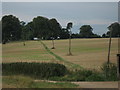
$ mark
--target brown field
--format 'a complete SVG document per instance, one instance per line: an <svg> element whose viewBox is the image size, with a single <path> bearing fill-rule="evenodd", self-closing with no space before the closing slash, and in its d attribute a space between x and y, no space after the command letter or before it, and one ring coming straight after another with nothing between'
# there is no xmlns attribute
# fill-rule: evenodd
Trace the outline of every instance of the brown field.
<svg viewBox="0 0 120 90"><path fill-rule="evenodd" d="M101 38L97 38L99 39L72 39L72 54L74 55L70 56L66 55L68 54L68 40L55 40L55 48L57 49L51 49L53 52L61 57L62 57L66 60L73 63L78 64L85 68L95 69L99 69L103 63L107 61L108 49L108 47L109 39ZM113 38L112 41L111 50L110 61L114 63L118 62L117 61L117 59L116 55L118 51L118 40L117 38ZM50 49L52 46L52 42L50 41L44 41L44 42Z"/></svg>
<svg viewBox="0 0 120 90"><path fill-rule="evenodd" d="M52 41L51 40L47 40L43 41L49 49L57 55L61 57L67 61L75 64L79 64L81 66L85 68L94 69L99 69L103 63L107 61L108 49L108 47L109 39L101 38L97 38L99 39L72 39L72 56L68 56L68 40L55 40L55 49L51 49L52 45ZM27 41L25 46L24 47L22 42L15 42L6 44L2 46L2 61L3 63L16 62L54 62L61 63L63 62L58 60L46 50L40 42L41 41ZM118 45L117 47L118 40L119 39L116 38L112 39L111 53L110 57L110 61L114 63L116 63L117 59L116 55L118 51Z"/></svg>
<svg viewBox="0 0 120 90"><path fill-rule="evenodd" d="M2 61L3 63L18 62L49 62L60 63L64 63L65 61L72 63L79 65L85 68L91 69L95 69L100 70L101 65L105 62L107 61L108 47L109 39L102 38L98 39L72 39L72 56L68 56L68 40L55 40L55 49L51 49L52 45L52 41L50 40L46 40L42 41L49 49L51 51L58 56L59 56L64 59L63 61L59 60L52 54L47 50L45 48L41 43L40 41L28 41L26 42L26 46L23 46L23 42L16 42L8 43L4 45L2 45ZM27 88L47 88L51 87L56 88L96 88L117 88L118 84L117 82L75 82L69 83L71 82L66 83L62 82L55 82L57 83L41 81L39 82L33 82L36 81L32 78L23 76L16 76L12 75L10 76L2 76L2 87L5 88L22 88L20 87ZM112 39L112 42L110 60L111 62L115 63L117 62L117 58L116 55L118 51L118 39ZM67 65L71 65L73 64L69 64Z"/></svg>
<svg viewBox="0 0 120 90"><path fill-rule="evenodd" d="M36 41L27 41L26 43L26 47L25 45L24 47L22 42L19 42L9 43L2 46L2 61L3 63L14 62L47 62L56 61L55 58L56 57L54 57L47 52L41 44L40 42Z"/></svg>

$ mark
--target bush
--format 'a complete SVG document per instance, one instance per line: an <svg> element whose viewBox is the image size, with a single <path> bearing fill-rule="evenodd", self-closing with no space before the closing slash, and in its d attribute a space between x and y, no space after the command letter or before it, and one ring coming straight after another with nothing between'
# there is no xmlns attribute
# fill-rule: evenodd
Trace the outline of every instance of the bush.
<svg viewBox="0 0 120 90"><path fill-rule="evenodd" d="M102 67L101 68L104 75L106 79L106 80L110 80L111 81L112 80L113 81L117 80L117 68L116 64L112 63L107 64L109 63L104 63Z"/></svg>
<svg viewBox="0 0 120 90"><path fill-rule="evenodd" d="M62 77L51 77L50 80L61 81L116 81L117 79L117 69L116 65L111 63L109 67L109 76L110 77L106 76L106 73L108 73L107 70L108 72L108 66L105 64L103 65L101 69L102 69L102 72L99 72L95 70L89 70L85 69L81 70L72 71L68 73L66 73L68 74Z"/></svg>
<svg viewBox="0 0 120 90"><path fill-rule="evenodd" d="M31 76L43 78L47 78L57 76L64 76L66 74L67 70L65 66L61 64L49 63L32 63L22 62L20 63L3 63L2 66L3 75L10 74L22 74Z"/></svg>
<svg viewBox="0 0 120 90"><path fill-rule="evenodd" d="M92 75L93 71L89 70L87 70L83 69L85 70L72 71L68 73L68 74L63 77L53 77L49 79L51 80L53 80L58 81L56 80L63 81L85 81L88 76Z"/></svg>
<svg viewBox="0 0 120 90"><path fill-rule="evenodd" d="M105 77L101 74L99 73L95 73L91 75L84 80L86 81L105 81Z"/></svg>
<svg viewBox="0 0 120 90"><path fill-rule="evenodd" d="M75 74L77 77L77 81L85 81L86 77L90 76L91 74L92 76L93 71L91 70L87 70L83 69L85 70L80 70L75 72Z"/></svg>

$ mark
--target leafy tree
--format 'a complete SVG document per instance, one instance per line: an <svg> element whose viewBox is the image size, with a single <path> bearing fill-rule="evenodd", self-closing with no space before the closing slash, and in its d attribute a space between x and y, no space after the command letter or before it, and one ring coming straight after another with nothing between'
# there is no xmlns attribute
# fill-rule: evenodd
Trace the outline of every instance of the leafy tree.
<svg viewBox="0 0 120 90"><path fill-rule="evenodd" d="M116 23L113 23L109 26L108 27L109 31L107 33L108 36L110 36L110 31L111 33L111 37L116 37L120 36L120 24L118 22L114 22Z"/></svg>
<svg viewBox="0 0 120 90"><path fill-rule="evenodd" d="M60 38L63 39L68 39L69 37L69 33L68 29L64 28L62 28L60 34Z"/></svg>
<svg viewBox="0 0 120 90"><path fill-rule="evenodd" d="M90 38L101 38L101 36L97 34L92 33L94 34L90 36L92 37Z"/></svg>
<svg viewBox="0 0 120 90"><path fill-rule="evenodd" d="M89 25L84 25L80 27L80 36L86 38L88 38L92 36L93 35L94 35L92 31L94 29Z"/></svg>
<svg viewBox="0 0 120 90"><path fill-rule="evenodd" d="M71 37L72 38L80 38L80 34L76 33L76 34L73 33Z"/></svg>
<svg viewBox="0 0 120 90"><path fill-rule="evenodd" d="M22 31L22 40L30 40L34 38L34 31L33 27L32 22L27 23L23 28Z"/></svg>
<svg viewBox="0 0 120 90"><path fill-rule="evenodd" d="M0 21L0 43L2 43L2 21Z"/></svg>
<svg viewBox="0 0 120 90"><path fill-rule="evenodd" d="M102 36L104 39L106 36L105 32Z"/></svg>
<svg viewBox="0 0 120 90"><path fill-rule="evenodd" d="M74 23L70 22L67 24L67 29L71 29L73 24Z"/></svg>
<svg viewBox="0 0 120 90"><path fill-rule="evenodd" d="M26 22L22 21L19 23L21 24L22 32L21 33L21 37L23 41L23 45L25 46L26 35L24 34L26 34L25 29L25 23Z"/></svg>
<svg viewBox="0 0 120 90"><path fill-rule="evenodd" d="M55 49L54 44L54 39L60 36L61 27L59 23L58 23L56 19L52 18L54 19L50 19L49 21L49 25L50 31L49 31L51 35L52 39L52 43L53 45L52 49Z"/></svg>
<svg viewBox="0 0 120 90"><path fill-rule="evenodd" d="M49 25L48 21L49 19L41 16L37 16L39 17L34 18L32 24L34 25L32 27L34 31L34 36L42 39L42 38L46 38L44 39L48 38Z"/></svg>
<svg viewBox="0 0 120 90"><path fill-rule="evenodd" d="M49 21L49 27L51 31L50 30L52 37L57 38L59 36L60 36L61 29L61 25L59 24L55 18L51 19Z"/></svg>
<svg viewBox="0 0 120 90"><path fill-rule="evenodd" d="M12 15L6 15L2 17L2 38L3 44L4 44L9 41L11 40L12 41L16 40L20 40L21 36L21 27L20 22L18 18Z"/></svg>

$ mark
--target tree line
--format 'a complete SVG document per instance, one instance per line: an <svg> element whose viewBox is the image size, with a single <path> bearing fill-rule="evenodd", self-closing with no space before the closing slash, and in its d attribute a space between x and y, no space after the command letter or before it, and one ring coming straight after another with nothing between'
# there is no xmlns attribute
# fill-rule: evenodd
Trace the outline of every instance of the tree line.
<svg viewBox="0 0 120 90"><path fill-rule="evenodd" d="M4 16L3 16L0 22L1 23L2 21L2 43L4 44L10 41L27 40L31 40L35 37L45 40L56 39L68 39L70 35L70 33L71 33L71 38L100 38L101 36L93 33L93 28L89 25L84 25L79 28L80 30L79 34L76 34L70 32L69 29L66 25L66 28L63 28L60 24L55 18L49 19L45 17L40 16L34 17L32 21L27 23L23 21L20 21L16 16L10 15L6 15ZM112 32L112 37L118 37L119 34L120 36L120 24L116 22L112 24L108 27L109 31L105 34L103 34L102 37L109 37L110 33L111 30Z"/></svg>

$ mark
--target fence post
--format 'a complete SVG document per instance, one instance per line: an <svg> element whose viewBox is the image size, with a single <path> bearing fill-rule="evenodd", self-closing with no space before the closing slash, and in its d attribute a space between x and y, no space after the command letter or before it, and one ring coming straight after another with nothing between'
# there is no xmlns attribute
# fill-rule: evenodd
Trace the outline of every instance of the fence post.
<svg viewBox="0 0 120 90"><path fill-rule="evenodd" d="M118 83L118 89L120 90L120 54L117 54L117 71Z"/></svg>

